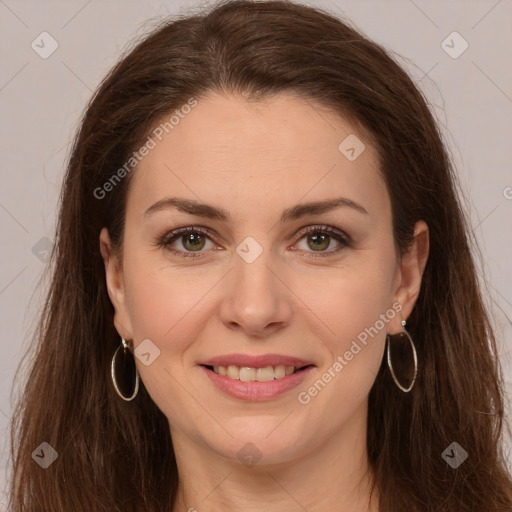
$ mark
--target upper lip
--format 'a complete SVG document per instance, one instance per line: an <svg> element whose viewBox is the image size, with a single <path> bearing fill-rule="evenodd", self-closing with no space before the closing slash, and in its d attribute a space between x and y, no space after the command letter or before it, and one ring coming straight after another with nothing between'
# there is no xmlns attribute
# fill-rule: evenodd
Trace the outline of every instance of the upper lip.
<svg viewBox="0 0 512 512"><path fill-rule="evenodd" d="M251 367L255 368L280 365L302 367L315 364L310 361L290 356L278 354L265 354L256 356L244 354L229 354L214 357L206 361L199 363L206 366L227 366L231 365L239 367Z"/></svg>

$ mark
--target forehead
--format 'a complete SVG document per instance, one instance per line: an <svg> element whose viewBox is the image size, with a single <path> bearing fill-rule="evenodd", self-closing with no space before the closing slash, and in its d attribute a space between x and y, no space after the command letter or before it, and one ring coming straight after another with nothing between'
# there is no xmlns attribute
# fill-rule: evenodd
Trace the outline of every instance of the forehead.
<svg viewBox="0 0 512 512"><path fill-rule="evenodd" d="M386 206L385 187L381 179L375 150L370 140L344 117L315 103L292 94L281 94L258 101L248 101L240 96L211 93L198 101L197 105L169 123L160 138L152 137L155 144L133 172L128 201L128 209L146 207L166 195L181 196L226 205L226 201L245 206L244 210L250 213L251 207L260 208L263 202L270 206L276 203L295 204L303 199L310 201L345 195L359 202L366 196L374 196L375 208ZM171 113L160 122L164 123L172 117Z"/></svg>

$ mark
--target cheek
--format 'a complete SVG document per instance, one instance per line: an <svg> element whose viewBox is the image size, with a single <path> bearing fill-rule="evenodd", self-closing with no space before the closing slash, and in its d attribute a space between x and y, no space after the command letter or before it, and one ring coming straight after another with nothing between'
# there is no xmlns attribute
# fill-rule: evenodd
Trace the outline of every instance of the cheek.
<svg viewBox="0 0 512 512"><path fill-rule="evenodd" d="M124 266L126 296L136 352L139 344L148 338L158 348L159 354L154 363L148 366L137 363L142 380L156 403L164 405L169 401L167 397L180 395L180 383L188 382L190 375L186 372L195 364L193 350L207 325L215 313L215 289L226 270L218 271L207 265L203 268L172 265L160 254L135 252L132 246L132 252L125 251L128 256Z"/></svg>
<svg viewBox="0 0 512 512"><path fill-rule="evenodd" d="M391 262L374 259L363 264L361 257L360 264L332 270L322 278L297 278L296 287L293 288L312 312L307 317L309 322L308 329L316 335L324 354L323 365L318 374L321 381L314 389L302 389L308 396L304 396L304 401L315 400L318 405L332 402L344 404L343 413L348 414L364 400L372 386L383 358L387 328L387 323L399 313L390 305L392 274L392 266Z"/></svg>
<svg viewBox="0 0 512 512"><path fill-rule="evenodd" d="M309 418L306 428L312 431L302 433L306 437L316 438L315 428L323 432L322 437L339 431L340 425L350 425L353 419L364 417L368 397L382 362L385 348L385 329L373 331L372 327L378 318L379 307L365 303L360 310L354 305L343 313L332 317L334 330L339 334L336 341L328 346L329 358L308 384L298 388L296 397L299 416ZM316 422L316 418L322 418L320 427Z"/></svg>
<svg viewBox="0 0 512 512"><path fill-rule="evenodd" d="M171 265L162 255L164 251L160 252L140 253L132 252L125 264L125 278L127 302L135 339L149 338L162 345L168 345L166 349L178 351L181 346L180 341L185 325L188 330L188 338L193 334L189 329L196 325L197 313L208 300L208 293L214 285L218 277L211 269L203 272L196 267L188 270L184 267L180 268L176 265Z"/></svg>
<svg viewBox="0 0 512 512"><path fill-rule="evenodd" d="M293 289L307 307L311 310L310 317L318 325L316 330L321 338L325 340L331 351L338 353L362 332L378 322L377 329L385 331L385 327L379 319L381 314L385 314L390 305L391 287L391 267L387 264L375 260L364 264L346 266L342 265L338 268L331 268L322 275L297 276Z"/></svg>
<svg viewBox="0 0 512 512"><path fill-rule="evenodd" d="M167 418L173 418L173 423L185 429L191 418L185 419L186 415L201 416L201 409L196 410L196 403L189 397L197 395L187 370L191 365L188 351L200 337L206 319L212 315L208 300L211 291L219 277L210 270L199 275L197 268L195 274L171 266L153 253L149 255L131 253L132 255L125 263L125 279L127 302L133 331L135 351L144 340L149 339L157 348L157 357L147 366L140 360L135 360L142 381L152 399ZM184 416L183 411L189 411Z"/></svg>

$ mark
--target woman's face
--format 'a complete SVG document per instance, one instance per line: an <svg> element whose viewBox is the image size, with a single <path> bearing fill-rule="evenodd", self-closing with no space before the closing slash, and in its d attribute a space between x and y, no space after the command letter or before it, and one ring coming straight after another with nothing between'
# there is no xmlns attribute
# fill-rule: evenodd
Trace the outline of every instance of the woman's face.
<svg viewBox="0 0 512 512"><path fill-rule="evenodd" d="M175 444L188 443L203 451L245 461L282 462L304 456L326 441L355 428L364 437L368 396L383 357L386 332L400 332L400 319L408 317L418 293L422 269L414 254L400 261L394 246L389 195L379 174L375 149L362 133L340 116L293 95L282 95L252 104L238 96L211 95L203 99L158 141L133 172L127 203L122 268L112 255L107 266L107 280L119 334L133 342L140 377L153 400L168 419ZM107 263L108 232L101 233L102 251ZM173 237L170 232L186 228L191 231ZM288 367L308 367L291 374Z"/></svg>

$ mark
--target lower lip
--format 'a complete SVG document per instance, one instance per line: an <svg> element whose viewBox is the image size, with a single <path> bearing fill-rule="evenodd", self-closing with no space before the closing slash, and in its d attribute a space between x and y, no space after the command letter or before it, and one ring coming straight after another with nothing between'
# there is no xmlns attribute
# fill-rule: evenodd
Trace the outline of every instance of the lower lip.
<svg viewBox="0 0 512 512"><path fill-rule="evenodd" d="M214 384L222 391L235 398L251 401L257 401L270 400L298 386L308 375L310 371L314 369L313 365L302 370L279 379L265 382L251 381L242 381L229 378L216 373L204 366L200 366Z"/></svg>

